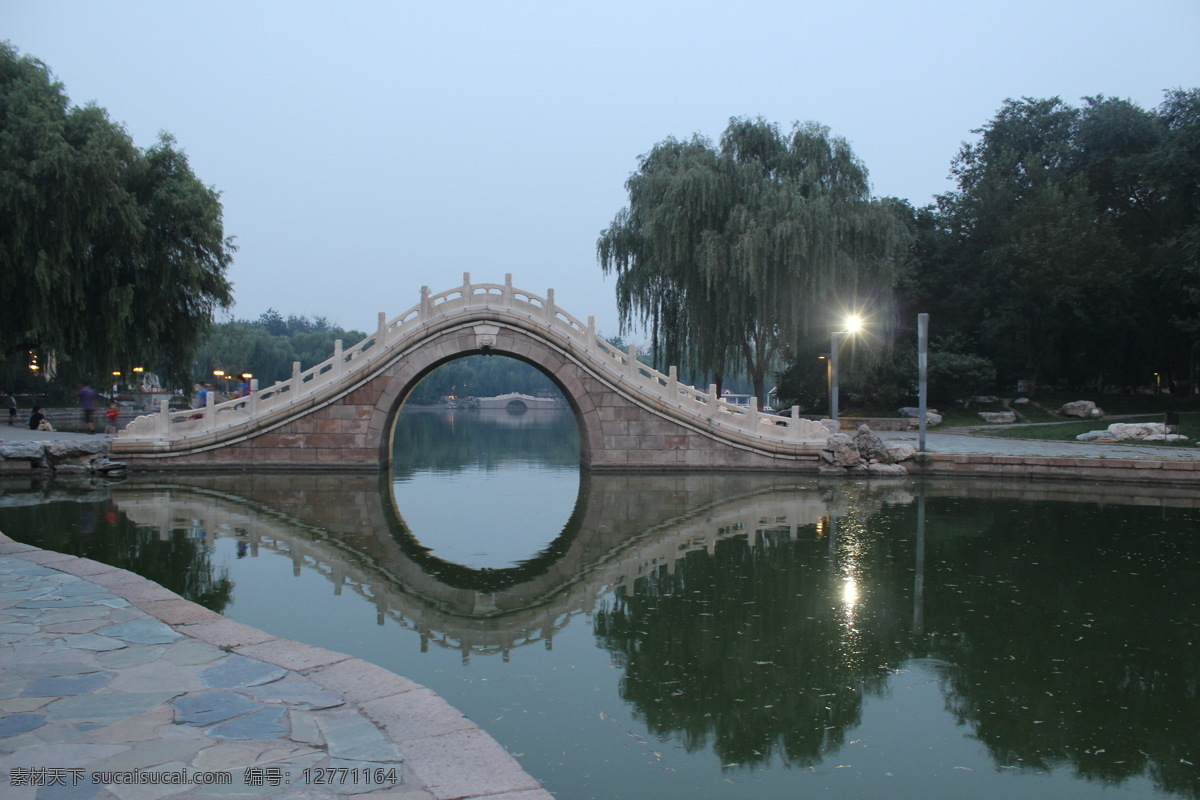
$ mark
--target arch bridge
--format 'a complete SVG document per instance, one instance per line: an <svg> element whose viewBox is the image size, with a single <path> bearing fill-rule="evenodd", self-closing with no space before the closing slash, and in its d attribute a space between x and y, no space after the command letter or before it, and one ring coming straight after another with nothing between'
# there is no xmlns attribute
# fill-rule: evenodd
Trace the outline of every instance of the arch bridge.
<svg viewBox="0 0 1200 800"><path fill-rule="evenodd" d="M680 383L675 366L664 374L637 360L633 346L623 352L596 334L594 316L584 323L557 307L552 288L542 297L514 287L509 274L503 284L473 284L467 272L461 286L435 295L423 286L419 303L389 321L381 311L376 331L349 349L336 341L332 357L304 372L296 362L290 379L219 404L210 392L206 408L172 412L163 400L159 412L137 418L113 441L114 456L133 465L161 469L244 467L337 470L380 470L390 466L394 420L406 397L425 375L448 361L475 354L505 355L530 363L547 375L561 390L579 426L581 463L593 469L704 470L736 469L817 471L817 455L831 431L818 422L791 416L770 415L717 398L714 385L705 390Z"/></svg>

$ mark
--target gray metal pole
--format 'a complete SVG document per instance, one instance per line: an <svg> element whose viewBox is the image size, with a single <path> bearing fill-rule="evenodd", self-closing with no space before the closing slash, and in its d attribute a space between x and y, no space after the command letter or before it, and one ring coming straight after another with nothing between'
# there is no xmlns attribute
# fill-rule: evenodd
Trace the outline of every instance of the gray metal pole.
<svg viewBox="0 0 1200 800"><path fill-rule="evenodd" d="M929 313L918 313L918 350L919 384L919 451L924 452L926 448L927 394L927 358Z"/></svg>
<svg viewBox="0 0 1200 800"><path fill-rule="evenodd" d="M830 373L830 418L836 422L838 419L838 382L839 378L838 369L838 332L833 332L831 336Z"/></svg>

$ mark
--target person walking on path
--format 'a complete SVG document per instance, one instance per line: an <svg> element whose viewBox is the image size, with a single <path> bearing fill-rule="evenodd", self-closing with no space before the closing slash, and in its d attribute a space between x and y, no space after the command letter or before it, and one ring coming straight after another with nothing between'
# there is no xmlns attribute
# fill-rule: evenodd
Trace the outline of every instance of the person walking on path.
<svg viewBox="0 0 1200 800"><path fill-rule="evenodd" d="M11 427L15 425L17 414L17 406L16 399L10 390L6 394L9 419L8 423Z"/></svg>
<svg viewBox="0 0 1200 800"><path fill-rule="evenodd" d="M90 382L84 382L78 394L83 412L83 420L89 434L94 434L94 418L95 404L97 393L91 387Z"/></svg>

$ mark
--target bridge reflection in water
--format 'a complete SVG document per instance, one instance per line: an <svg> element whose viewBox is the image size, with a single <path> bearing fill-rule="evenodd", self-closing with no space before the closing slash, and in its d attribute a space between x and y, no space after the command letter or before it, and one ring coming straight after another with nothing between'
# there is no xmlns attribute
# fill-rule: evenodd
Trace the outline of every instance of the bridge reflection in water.
<svg viewBox="0 0 1200 800"><path fill-rule="evenodd" d="M853 760L855 781L829 796L953 793L957 796L1080 793L1083 779L1114 797L1200 796L1200 702L1195 678L1200 670L1200 499L1185 491L987 481L919 483L798 482L766 475L583 475L575 511L565 528L535 557L504 569L472 569L436 558L409 532L388 481L369 476L203 475L165 481L135 480L67 498L80 505L106 502L153 539L204 541L227 553L226 537L242 544L248 556L275 554L290 559L292 573L326 582L330 594L363 597L380 625L398 624L419 634L422 648L470 661L473 677L499 674L484 666L509 660L525 674L547 667L532 655L560 641L602 651L619 671L619 696L630 710L618 725L597 729L586 696L598 683L562 684L566 699L549 730L504 709L537 702L540 688L489 685L490 699L448 698L524 757L522 762L553 791L632 797L701 793L731 777L748 783L740 797L797 795L802 777ZM619 749L656 738L664 751L644 772ZM0 520L6 532L20 528L4 507L23 503L21 491L0 496ZM425 682L418 660L396 656L386 665ZM62 548L100 558L96 534ZM311 643L354 653L359 642L325 639ZM29 506L61 499L41 489L29 493ZM888 723L871 710L895 696ZM275 583L273 600L287 616L289 600ZM899 763L908 771L903 778L880 778ZM936 686L921 708L909 699ZM522 675L546 687L550 677Z"/></svg>
<svg viewBox="0 0 1200 800"><path fill-rule="evenodd" d="M563 530L544 550L516 567L476 570L436 558L415 538L392 500L391 484L374 476L188 476L185 484L170 482L124 484L113 489L115 506L134 523L157 530L164 541L181 528L209 539L232 537L243 543L251 558L266 550L290 558L295 576L310 568L330 582L334 595L353 590L375 604L379 625L389 618L421 634L424 650L432 643L461 651L464 662L474 653L509 655L514 648L538 641L552 648L554 635L576 614L592 614L603 597L663 568L671 574L677 562L694 550L713 552L719 540L784 529L789 537L823 535L840 508L913 500L910 490L896 486L832 487L822 492L767 476L638 476L583 473L574 513Z"/></svg>

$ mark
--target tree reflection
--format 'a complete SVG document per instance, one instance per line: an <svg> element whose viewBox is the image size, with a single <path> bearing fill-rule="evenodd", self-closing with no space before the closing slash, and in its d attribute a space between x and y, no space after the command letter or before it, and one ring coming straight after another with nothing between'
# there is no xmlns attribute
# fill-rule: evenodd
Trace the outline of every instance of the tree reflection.
<svg viewBox="0 0 1200 800"><path fill-rule="evenodd" d="M958 504L942 502L931 519L934 528L961 527L968 517L977 537L935 537L927 589L927 610L936 608L930 651L948 663L948 706L962 722L970 724L999 766L1044 770L1067 764L1082 778L1113 784L1144 774L1165 791L1199 797L1200 713L1197 678L1200 673L1200 614L1195 587L1200 579L1200 542L1173 529L1168 515L1155 520L1137 507L1063 503L988 505L971 513Z"/></svg>
<svg viewBox="0 0 1200 800"><path fill-rule="evenodd" d="M998 767L1042 771L1067 767L1081 778L1109 785L1144 775L1163 791L1198 798L1200 634L1200 542L1179 532L1194 523L1195 511L1164 510L1152 523L1138 506L1021 500L986 501L928 500L928 533L917 537L918 504L868 509L864 504L790 535L768 527L722 540L709 552L698 549L618 590L594 619L594 634L624 671L621 693L653 733L678 739L690 750L711 747L726 764L755 765L777 756L792 767L814 765L841 747L861 717L864 698L882 691L889 671L911 658L932 658L944 665L947 708L985 744Z"/></svg>
<svg viewBox="0 0 1200 800"><path fill-rule="evenodd" d="M187 599L221 614L230 601L234 584L228 576L228 568L213 565L210 549L198 532L182 527L171 532L168 538L160 538L159 532L133 523L110 499L98 500L84 497L78 502L55 502L7 509L6 515L13 538L46 549L90 559L133 572L157 583Z"/></svg>
<svg viewBox="0 0 1200 800"><path fill-rule="evenodd" d="M852 518L843 522L841 541L831 539L831 524L803 527L794 541L786 530L766 529L719 542L712 554L696 550L677 562L673 573L664 568L636 582L631 591L618 591L609 605L594 616L595 637L624 669L621 695L635 706L650 730L661 736L678 736L689 751L711 746L726 765L754 765L778 755L789 765L809 766L843 745L848 730L859 724L864 694L880 692L889 672L907 653L907 641L895 624L904 617L889 611L910 606L895 584L878 580L888 569L885 548L867 547L870 534ZM844 593L846 560L853 559L859 582L871 587L872 608L848 607Z"/></svg>

